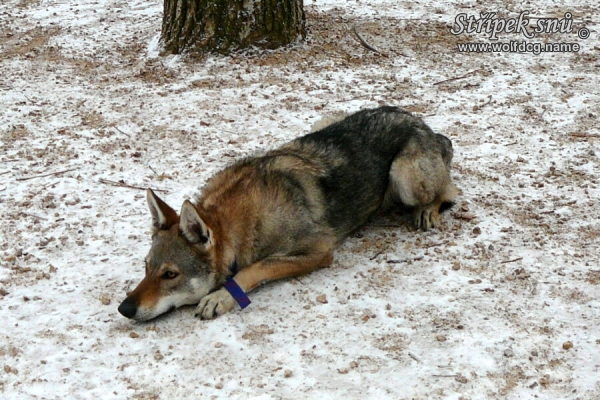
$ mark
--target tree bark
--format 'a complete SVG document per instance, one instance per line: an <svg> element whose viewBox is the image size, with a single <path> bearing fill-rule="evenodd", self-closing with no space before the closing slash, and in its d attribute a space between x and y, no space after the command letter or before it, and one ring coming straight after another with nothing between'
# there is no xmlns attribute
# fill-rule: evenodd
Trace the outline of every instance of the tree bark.
<svg viewBox="0 0 600 400"><path fill-rule="evenodd" d="M303 0L164 0L164 11L162 29L162 43L167 52L177 54L183 51L228 53L232 51L253 46L270 49L287 45L300 37L305 38L305 16L303 8Z"/></svg>

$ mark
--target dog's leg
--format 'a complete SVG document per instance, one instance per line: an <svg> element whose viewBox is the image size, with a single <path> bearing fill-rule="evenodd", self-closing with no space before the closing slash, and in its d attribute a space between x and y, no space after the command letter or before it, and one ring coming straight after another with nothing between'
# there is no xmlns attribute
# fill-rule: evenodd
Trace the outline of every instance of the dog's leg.
<svg viewBox="0 0 600 400"><path fill-rule="evenodd" d="M317 269L329 266L333 259L334 239L324 239L315 244L308 254L289 256L276 256L268 257L243 269L234 276L236 283L247 293L263 283L274 280L306 274ZM227 312L235 306L236 302L232 296L224 287L202 298L194 314L203 319L212 319Z"/></svg>

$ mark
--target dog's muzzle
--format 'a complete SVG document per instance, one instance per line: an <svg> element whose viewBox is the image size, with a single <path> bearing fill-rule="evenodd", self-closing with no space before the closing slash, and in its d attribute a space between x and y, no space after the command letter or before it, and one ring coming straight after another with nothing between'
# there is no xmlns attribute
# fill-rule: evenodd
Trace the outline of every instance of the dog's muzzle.
<svg viewBox="0 0 600 400"><path fill-rule="evenodd" d="M132 298L128 297L122 302L118 308L119 313L123 315L125 317L130 319L134 317L136 315L137 311L137 306L135 302Z"/></svg>

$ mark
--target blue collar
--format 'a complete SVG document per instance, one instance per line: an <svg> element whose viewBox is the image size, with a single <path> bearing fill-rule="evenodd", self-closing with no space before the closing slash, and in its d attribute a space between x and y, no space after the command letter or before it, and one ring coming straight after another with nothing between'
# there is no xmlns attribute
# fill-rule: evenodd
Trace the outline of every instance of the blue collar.
<svg viewBox="0 0 600 400"><path fill-rule="evenodd" d="M235 259L229 267L230 276L226 280L224 287L232 296L236 301L242 309L246 308L251 302L248 296L232 277L238 272L238 265Z"/></svg>

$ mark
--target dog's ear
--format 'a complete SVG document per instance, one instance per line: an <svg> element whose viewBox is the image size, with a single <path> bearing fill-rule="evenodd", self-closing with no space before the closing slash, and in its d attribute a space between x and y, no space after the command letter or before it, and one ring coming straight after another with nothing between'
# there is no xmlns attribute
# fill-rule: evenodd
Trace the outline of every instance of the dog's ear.
<svg viewBox="0 0 600 400"><path fill-rule="evenodd" d="M212 233L211 231L199 215L194 205L188 200L183 203L180 215L180 229L183 234L191 243L204 245L205 247L209 247L212 243Z"/></svg>
<svg viewBox="0 0 600 400"><path fill-rule="evenodd" d="M148 206L152 216L152 221L153 233L155 233L159 230L169 229L173 224L177 223L179 219L175 211L157 196L151 189L147 189L146 194Z"/></svg>

